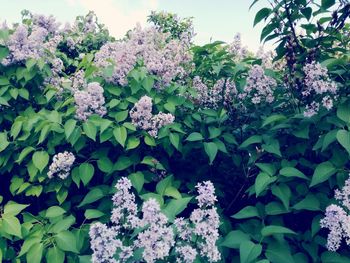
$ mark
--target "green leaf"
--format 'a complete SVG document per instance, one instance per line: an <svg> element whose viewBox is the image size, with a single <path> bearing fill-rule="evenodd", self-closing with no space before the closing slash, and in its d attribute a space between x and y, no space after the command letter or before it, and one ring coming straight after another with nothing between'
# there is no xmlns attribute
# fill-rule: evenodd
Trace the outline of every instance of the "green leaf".
<svg viewBox="0 0 350 263"><path fill-rule="evenodd" d="M117 161L114 165L113 170L120 171L124 170L131 166L132 164L133 166L133 162L129 157L125 156L120 156Z"/></svg>
<svg viewBox="0 0 350 263"><path fill-rule="evenodd" d="M222 246L235 249L239 249L241 243L245 242L250 240L250 236L240 230L233 230L235 231L231 231L228 233L220 244L220 246Z"/></svg>
<svg viewBox="0 0 350 263"><path fill-rule="evenodd" d="M256 197L257 196L259 196L268 186L270 184L276 180L276 177L270 177L267 173L261 172L257 175L254 186L255 186Z"/></svg>
<svg viewBox="0 0 350 263"><path fill-rule="evenodd" d="M70 119L65 123L64 128L66 139L68 139L74 130L76 126L77 121L73 119Z"/></svg>
<svg viewBox="0 0 350 263"><path fill-rule="evenodd" d="M305 198L293 206L294 209L299 210L305 210L316 211L320 211L320 201L312 194L308 194Z"/></svg>
<svg viewBox="0 0 350 263"><path fill-rule="evenodd" d="M101 217L105 215L104 213L99 210L95 209L87 209L84 214L85 218L88 219L93 219Z"/></svg>
<svg viewBox="0 0 350 263"><path fill-rule="evenodd" d="M343 130L339 130L337 133L336 137L339 143L345 148L349 155L350 155L350 132L348 131Z"/></svg>
<svg viewBox="0 0 350 263"><path fill-rule="evenodd" d="M79 205L78 206L78 207L82 207L83 206L94 202L104 197L104 194L102 190L98 188L93 188L95 189L90 190Z"/></svg>
<svg viewBox="0 0 350 263"><path fill-rule="evenodd" d="M185 210L189 202L191 201L192 197L186 197L184 198L176 199L172 199L163 210L162 212L172 221L176 216Z"/></svg>
<svg viewBox="0 0 350 263"><path fill-rule="evenodd" d="M65 253L63 251L56 247L52 247L47 249L46 260L47 262L52 263L64 263L65 255Z"/></svg>
<svg viewBox="0 0 350 263"><path fill-rule="evenodd" d="M171 143L175 148L175 149L179 150L180 142L180 138L178 133L171 133L170 132L169 137Z"/></svg>
<svg viewBox="0 0 350 263"><path fill-rule="evenodd" d="M27 155L35 150L36 149L30 146L28 146L24 148L21 152L17 160L15 161L20 164Z"/></svg>
<svg viewBox="0 0 350 263"><path fill-rule="evenodd" d="M329 179L332 175L336 173L336 169L331 162L327 161L327 162L320 163L316 168L313 175L311 182L310 187L312 187L325 181Z"/></svg>
<svg viewBox="0 0 350 263"><path fill-rule="evenodd" d="M256 261L256 260L260 255L262 251L262 247L260 244L256 244L250 241L245 241L241 243L239 248L240 254L240 263L251 263Z"/></svg>
<svg viewBox="0 0 350 263"><path fill-rule="evenodd" d="M75 225L76 220L74 216L72 215L70 215L60 220L53 225L50 232L54 233L58 233L64 230L68 230L74 223Z"/></svg>
<svg viewBox="0 0 350 263"><path fill-rule="evenodd" d="M275 168L274 164L268 163L256 163L256 166L260 168L260 170L270 175L271 176L275 175L276 171L276 166Z"/></svg>
<svg viewBox="0 0 350 263"><path fill-rule="evenodd" d="M98 160L97 161L97 165L99 169L103 172L107 173L111 173L113 170L113 164L109 158L107 157L103 157Z"/></svg>
<svg viewBox="0 0 350 263"><path fill-rule="evenodd" d="M46 210L45 217L50 218L51 218L63 215L66 211L62 208L58 206L54 206L50 207Z"/></svg>
<svg viewBox="0 0 350 263"><path fill-rule="evenodd" d="M209 133L209 139L213 139L219 136L220 136L221 133L221 129L214 127L210 126L208 129Z"/></svg>
<svg viewBox="0 0 350 263"><path fill-rule="evenodd" d="M350 123L350 107L349 103L347 103L340 105L337 109L337 117L347 123Z"/></svg>
<svg viewBox="0 0 350 263"><path fill-rule="evenodd" d="M290 200L291 196L291 191L288 185L284 184L279 184L281 185L273 185L271 189L272 194L279 198L282 202L285 208L288 209L289 207Z"/></svg>
<svg viewBox="0 0 350 263"><path fill-rule="evenodd" d="M173 176L167 176L167 177L158 182L156 186L156 192L161 195L164 195L165 191L167 187L171 186L173 180Z"/></svg>
<svg viewBox="0 0 350 263"><path fill-rule="evenodd" d="M30 237L24 240L23 245L22 244L21 249L18 255L18 257L20 257L27 253L29 250L33 245L41 242L41 237L33 236L34 237Z"/></svg>
<svg viewBox="0 0 350 263"><path fill-rule="evenodd" d="M262 127L264 127L272 123L283 121L287 119L287 117L281 114L276 114L271 116L270 116L266 118L263 122Z"/></svg>
<svg viewBox="0 0 350 263"><path fill-rule="evenodd" d="M242 219L256 217L260 217L260 216L256 207L254 206L246 206L237 213L231 216L232 217L236 219Z"/></svg>
<svg viewBox="0 0 350 263"><path fill-rule="evenodd" d="M262 236L264 236L264 237L276 234L296 234L296 233L288 228L280 226L275 225L271 225L269 226L265 226L261 231Z"/></svg>
<svg viewBox="0 0 350 263"><path fill-rule="evenodd" d="M23 204L19 204L12 201L9 201L4 207L3 214L6 215L10 215L15 216L17 215L23 210L30 205Z"/></svg>
<svg viewBox="0 0 350 263"><path fill-rule="evenodd" d="M83 131L85 132L86 136L93 140L94 142L96 139L97 129L95 125L91 122L89 121L87 121L83 123Z"/></svg>
<svg viewBox="0 0 350 263"><path fill-rule="evenodd" d="M3 132L4 133L0 133L0 152L4 151L10 143L8 142L7 138L7 134Z"/></svg>
<svg viewBox="0 0 350 263"><path fill-rule="evenodd" d="M38 244L34 244L29 250L26 256L26 258L27 262L36 263L40 263L43 255L43 251L44 247L42 243L36 243Z"/></svg>
<svg viewBox="0 0 350 263"><path fill-rule="evenodd" d="M128 177L130 180L133 186L134 186L138 193L141 192L142 189L145 181L144 176L142 172L137 172L129 175Z"/></svg>
<svg viewBox="0 0 350 263"><path fill-rule="evenodd" d="M135 136L130 136L132 137L128 137L126 148L128 150L134 149L138 147L140 144L140 139Z"/></svg>
<svg viewBox="0 0 350 263"><path fill-rule="evenodd" d="M301 12L307 20L310 20L312 13L312 8L310 7L305 7L307 8L303 8L302 7Z"/></svg>
<svg viewBox="0 0 350 263"><path fill-rule="evenodd" d="M322 8L327 9L331 7L335 4L335 0L322 0L321 3Z"/></svg>
<svg viewBox="0 0 350 263"><path fill-rule="evenodd" d="M213 142L208 142L210 143L203 143L203 144L205 151L209 158L209 163L212 164L215 159L216 155L217 155L218 149L217 145Z"/></svg>
<svg viewBox="0 0 350 263"><path fill-rule="evenodd" d="M167 196L172 197L176 199L180 199L182 197L180 191L179 193L178 189L172 186L170 186L166 188L164 194L164 196Z"/></svg>
<svg viewBox="0 0 350 263"><path fill-rule="evenodd" d="M3 76L0 76L0 86L5 86L10 84L9 80L7 80L9 79Z"/></svg>
<svg viewBox="0 0 350 263"><path fill-rule="evenodd" d="M117 142L123 147L125 146L125 144L127 137L127 131L125 127L123 126L118 127L114 128L113 133L114 136Z"/></svg>
<svg viewBox="0 0 350 263"><path fill-rule="evenodd" d="M254 26L260 22L264 19L266 19L270 14L272 10L269 8L263 8L257 12L255 17L254 20L254 24L253 24Z"/></svg>
<svg viewBox="0 0 350 263"><path fill-rule="evenodd" d="M268 142L270 143L263 144L262 147L265 151L275 154L280 157L282 157L280 150L280 145L278 140L273 139Z"/></svg>
<svg viewBox="0 0 350 263"><path fill-rule="evenodd" d="M21 130L23 122L21 121L15 121L12 126L11 129L10 133L13 139L17 138L17 137L19 134Z"/></svg>
<svg viewBox="0 0 350 263"><path fill-rule="evenodd" d="M281 169L279 173L284 176L287 177L296 177L308 180L308 176L307 178L304 173L303 173L299 170L293 167L285 167Z"/></svg>
<svg viewBox="0 0 350 263"><path fill-rule="evenodd" d="M32 159L34 165L41 173L48 164L49 160L49 156L47 152L45 151L38 151L33 154Z"/></svg>
<svg viewBox="0 0 350 263"><path fill-rule="evenodd" d="M259 135L254 135L250 137L243 142L239 147L240 148L245 148L252 144L261 143L262 141L262 137Z"/></svg>
<svg viewBox="0 0 350 263"><path fill-rule="evenodd" d="M92 178L94 174L94 166L88 163L84 163L79 166L79 176L81 180L85 186L89 183Z"/></svg>
<svg viewBox="0 0 350 263"><path fill-rule="evenodd" d="M190 134L186 139L186 141L199 141L204 139L204 137L202 136L203 135L197 132L194 132Z"/></svg>
<svg viewBox="0 0 350 263"><path fill-rule="evenodd" d="M20 238L22 238L21 229L21 225L18 219L12 215L3 215L2 218L2 230L6 233L10 235L16 236Z"/></svg>
<svg viewBox="0 0 350 263"><path fill-rule="evenodd" d="M74 234L66 230L61 232L60 232L55 236L55 240L58 248L59 248L64 251L67 251L75 253L79 253L79 252L76 247L76 240Z"/></svg>

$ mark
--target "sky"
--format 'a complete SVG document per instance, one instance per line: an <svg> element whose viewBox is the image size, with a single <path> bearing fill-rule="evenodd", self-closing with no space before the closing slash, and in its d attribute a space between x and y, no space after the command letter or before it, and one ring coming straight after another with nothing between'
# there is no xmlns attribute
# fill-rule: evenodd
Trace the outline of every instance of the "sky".
<svg viewBox="0 0 350 263"><path fill-rule="evenodd" d="M28 9L33 13L47 14L53 14L61 23L72 22L77 15L84 15L90 10L94 11L97 15L100 21L106 25L112 35L118 38L124 36L127 31L135 26L139 22L142 26L146 25L147 17L152 10L165 11L175 13L182 17L193 17L196 36L195 43L200 45L218 40L224 41L228 43L232 42L234 36L237 32L241 34L243 44L248 46L249 50L256 52L261 44L259 40L262 24L253 28L253 22L255 14L264 3L264 1L250 10L249 9L252 0L142 0L0 0L1 7L0 12L0 21L6 20L9 24L15 22L19 22L21 18L20 12L24 9ZM266 45L264 49L270 49L272 45Z"/></svg>

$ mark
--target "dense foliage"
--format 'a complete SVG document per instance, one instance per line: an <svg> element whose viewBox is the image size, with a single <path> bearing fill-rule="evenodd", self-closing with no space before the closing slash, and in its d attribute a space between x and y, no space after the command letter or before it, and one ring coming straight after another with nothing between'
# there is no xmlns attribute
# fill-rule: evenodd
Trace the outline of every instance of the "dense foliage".
<svg viewBox="0 0 350 263"><path fill-rule="evenodd" d="M24 10L22 22L11 27L3 23L0 30L0 213L0 262L197 262L286 263L302 262L349 262L350 214L349 191L350 147L350 41L350 3L346 1L324 0L320 1L285 0L266 2L266 7L257 12L254 24L266 21L261 36L262 41L277 41L276 52L252 54L242 44L238 34L230 45L219 41L196 47L191 39L194 35L191 19L182 19L167 13L152 13L149 18L150 26L144 29L138 26L128 32L123 39L115 40L93 14L77 18L74 24L62 26L51 16L36 15Z"/></svg>

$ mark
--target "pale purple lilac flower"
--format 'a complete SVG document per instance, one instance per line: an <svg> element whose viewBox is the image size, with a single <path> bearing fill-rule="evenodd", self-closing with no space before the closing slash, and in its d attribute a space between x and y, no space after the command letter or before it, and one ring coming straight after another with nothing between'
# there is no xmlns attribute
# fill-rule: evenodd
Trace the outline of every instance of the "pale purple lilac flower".
<svg viewBox="0 0 350 263"><path fill-rule="evenodd" d="M196 258L198 253L197 253L196 249L193 248L189 245L186 245L182 246L177 246L175 249L176 254L177 252L178 257L176 262L179 263L192 263L194 262Z"/></svg>
<svg viewBox="0 0 350 263"><path fill-rule="evenodd" d="M156 83L156 87L161 88L168 86L171 81L178 77L181 78L187 74L184 67L190 63L191 57L187 44L177 40L169 40L169 34L162 33L153 27L147 29L143 29L138 25L135 29L129 32L128 38L122 41L110 43L106 43L95 56L95 65L103 69L109 66L115 67L111 77L106 77L106 81L123 86L128 85L127 75L135 65L138 59L142 60L149 73L158 76L160 81Z"/></svg>
<svg viewBox="0 0 350 263"><path fill-rule="evenodd" d="M168 113L159 112L158 114L154 115L152 113L152 106L153 106L151 98L147 96L143 96L134 106L129 113L132 122L136 127L146 131L153 137L157 137L158 131L163 126L170 124L174 122L175 118L172 114Z"/></svg>
<svg viewBox="0 0 350 263"><path fill-rule="evenodd" d="M103 94L104 91L98 82L93 82L88 84L84 90L79 90L74 93L74 98L76 106L76 118L82 121L86 121L89 116L93 114L97 114L98 115L103 116L107 113L106 109L104 105L105 101Z"/></svg>
<svg viewBox="0 0 350 263"><path fill-rule="evenodd" d="M53 34L53 35L58 33L58 28L59 30L60 23L56 21L55 17L51 15L50 16L46 16L39 14L34 14L32 18L33 22L34 25L40 27L45 28L49 33Z"/></svg>
<svg viewBox="0 0 350 263"><path fill-rule="evenodd" d="M138 234L137 239L135 242L135 246L143 249L143 259L148 263L152 263L157 260L161 260L166 258L169 254L170 250L175 244L174 237L174 233L172 227L168 225L168 220L166 216L161 213L159 204L156 200L151 198L144 203L142 209L143 217L139 226L144 227L148 226L147 229Z"/></svg>
<svg viewBox="0 0 350 263"><path fill-rule="evenodd" d="M272 78L266 75L263 68L259 65L254 65L249 71L245 86L243 92L237 96L242 100L249 99L253 104L268 103L272 103L274 100L274 90L277 85L276 81Z"/></svg>
<svg viewBox="0 0 350 263"><path fill-rule="evenodd" d="M51 165L49 166L49 170L47 174L50 179L54 177L55 175L62 179L66 179L69 175L72 166L75 160L75 157L73 153L66 151L65 152L54 155Z"/></svg>
<svg viewBox="0 0 350 263"><path fill-rule="evenodd" d="M326 209L325 217L320 221L321 228L328 228L330 231L328 235L327 242L327 249L331 251L337 251L341 244L342 239L346 239L345 240L348 246L350 246L350 215L348 214L350 207L350 177L345 182L345 184L341 190L337 189L335 192L335 199L338 200L340 205L330 204Z"/></svg>
<svg viewBox="0 0 350 263"><path fill-rule="evenodd" d="M234 36L234 38L233 42L229 45L228 50L234 57L234 61L240 61L246 57L247 57L248 53L248 48L242 45L241 35L242 34L238 33Z"/></svg>
<svg viewBox="0 0 350 263"><path fill-rule="evenodd" d="M205 108L209 108L216 109L222 105L227 106L232 104L237 92L236 87L234 81L227 79L221 79L216 82L212 87L208 87L208 85L204 84L202 80L199 76L195 76L193 80L193 87L198 95L191 99L197 104Z"/></svg>
<svg viewBox="0 0 350 263"><path fill-rule="evenodd" d="M116 254L117 249L122 248L122 242L117 238L118 232L114 227L110 228L103 224L98 222L91 225L89 233L90 239L91 239L90 244L92 251L93 249L92 260L93 263L115 263L119 262L114 259L115 252Z"/></svg>
<svg viewBox="0 0 350 263"><path fill-rule="evenodd" d="M334 101L337 97L337 87L336 83L329 78L327 68L323 67L321 64L314 61L305 65L303 68L305 74L304 85L305 87L302 92L303 97L308 98L313 98L314 100L310 104L306 105L306 109L304 113L304 117L310 117L318 113L320 106L320 102L322 106L328 110L332 110ZM318 101L318 96L321 101Z"/></svg>

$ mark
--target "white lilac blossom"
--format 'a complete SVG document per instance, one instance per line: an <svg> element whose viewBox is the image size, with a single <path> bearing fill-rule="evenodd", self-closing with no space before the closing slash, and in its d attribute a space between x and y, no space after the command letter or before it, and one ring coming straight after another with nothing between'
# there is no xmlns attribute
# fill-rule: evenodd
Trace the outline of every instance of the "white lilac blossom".
<svg viewBox="0 0 350 263"><path fill-rule="evenodd" d="M339 201L339 205L331 204L326 209L325 217L320 221L320 226L323 228L328 228L330 231L328 235L327 242L327 249L331 251L337 251L341 244L342 239L346 239L345 240L348 246L350 246L350 215L345 211L350 211L350 177L346 181L344 186L340 191L338 188L335 192L335 199Z"/></svg>
<svg viewBox="0 0 350 263"><path fill-rule="evenodd" d="M132 184L128 178L120 178L115 186L117 191L113 197L113 208L111 218L112 226L108 226L100 223L93 224L90 229L91 247L93 251L92 260L93 263L108 262L129 262L137 249L142 249L142 261L149 263L158 262L158 260L163 260L167 262L174 262L193 263L198 257L206 259L206 262L216 262L220 260L221 256L216 246L219 235L218 233L219 217L214 206L216 199L214 187L210 181L199 183L196 187L199 193L197 199L199 203L199 208L194 210L191 214L190 219L180 218L175 218L173 225L161 211L160 204L156 200L151 198L144 202L140 212L135 201L135 196L131 191Z"/></svg>
<svg viewBox="0 0 350 263"><path fill-rule="evenodd" d="M169 34L159 32L156 28L152 27L147 29L143 29L138 25L135 29L129 32L128 37L124 40L119 42L107 43L101 47L100 51L96 53L94 61L97 67L104 68L110 66L114 67L113 73L111 77L106 77L107 81L124 86L128 84L127 76L136 63L138 59L142 60L149 73L159 77L159 82L157 82L156 87L161 88L169 85L170 81L178 77L180 78L187 75L184 67L190 62L191 58L187 44L177 39L169 39Z"/></svg>
<svg viewBox="0 0 350 263"><path fill-rule="evenodd" d="M205 108L217 109L222 103L224 106L228 106L232 103L237 92L236 87L234 82L228 79L221 79L216 82L212 87L208 87L208 85L204 84L202 80L199 76L195 76L193 80L193 87L197 94L195 97L192 97L192 100L197 104Z"/></svg>
<svg viewBox="0 0 350 263"><path fill-rule="evenodd" d="M217 248L216 243L219 238L219 232L218 232L220 221L219 216L215 207L214 208L214 204L217 199L215 195L215 189L213 185L210 181L207 181L202 183L198 183L196 187L199 194L196 198L198 202L199 208L193 211L190 216L190 220L194 226L194 234L200 237L198 242L198 246L200 251L200 255L207 258L210 262L214 262L219 261L221 257L220 253Z"/></svg>
<svg viewBox="0 0 350 263"><path fill-rule="evenodd" d="M146 96L142 96L139 101L135 103L134 107L130 110L129 114L133 124L137 127L148 132L152 137L157 137L158 131L163 126L170 124L174 122L175 118L172 114L168 113L159 112L158 114L154 115L152 113L152 106L153 106L151 97Z"/></svg>
<svg viewBox="0 0 350 263"><path fill-rule="evenodd" d="M44 84L47 85L49 84L50 85L54 86L57 90L57 96L59 96L62 94L63 90L62 85L63 79L60 75L62 74L64 66L62 60L58 58L56 58L51 61L51 71L52 75L44 80Z"/></svg>
<svg viewBox="0 0 350 263"><path fill-rule="evenodd" d="M135 246L139 248L143 248L143 252L142 255L144 260L149 263L164 259L169 255L170 249L175 245L174 237L174 233L172 227L168 225L168 220L166 216L161 213L159 204L156 200L151 198L144 203L142 209L143 217L140 222L140 226L143 227L149 226L145 230L138 234L137 240L135 242Z"/></svg>
<svg viewBox="0 0 350 263"><path fill-rule="evenodd" d="M274 100L274 90L277 85L276 81L272 78L264 74L264 69L259 65L255 65L249 70L248 75L244 89L242 93L237 96L241 99L248 99L254 104L258 104L266 102L267 103L272 103Z"/></svg>
<svg viewBox="0 0 350 263"><path fill-rule="evenodd" d="M318 113L321 105L327 110L331 110L333 107L333 103L336 98L337 91L337 87L336 83L329 78L328 74L328 70L319 63L313 62L304 65L303 70L305 75L304 84L305 87L302 92L303 97L308 99L311 98L315 100L306 106L304 113L304 117L310 117ZM321 98L321 101L317 101L317 97Z"/></svg>
<svg viewBox="0 0 350 263"><path fill-rule="evenodd" d="M193 248L189 245L185 245L183 246L179 246L175 248L175 252L177 253L178 257L176 262L179 263L193 263L195 260L198 253L197 253L196 249Z"/></svg>
<svg viewBox="0 0 350 263"><path fill-rule="evenodd" d="M98 82L93 82L88 84L84 90L79 90L74 92L74 98L76 106L76 118L82 121L86 121L89 116L93 114L97 114L103 117L107 113L106 109L104 105L105 101L103 94L104 91Z"/></svg>
<svg viewBox="0 0 350 263"><path fill-rule="evenodd" d="M236 61L239 61L243 59L248 55L248 51L247 47L243 46L242 43L241 39L241 35L242 34L238 33L234 36L234 38L233 42L229 45L228 50L234 57L235 62Z"/></svg>
<svg viewBox="0 0 350 263"><path fill-rule="evenodd" d="M49 170L47 174L50 179L54 177L55 175L62 179L66 179L69 175L72 166L75 160L75 157L73 153L66 151L65 152L54 155L53 160L50 166L49 165Z"/></svg>
<svg viewBox="0 0 350 263"><path fill-rule="evenodd" d="M115 252L116 254L117 249L122 247L122 243L117 237L118 232L116 229L107 227L105 224L97 223L93 223L90 228L89 235L91 240L90 243L91 249L93 250L92 259L92 263L118 263L114 258Z"/></svg>

